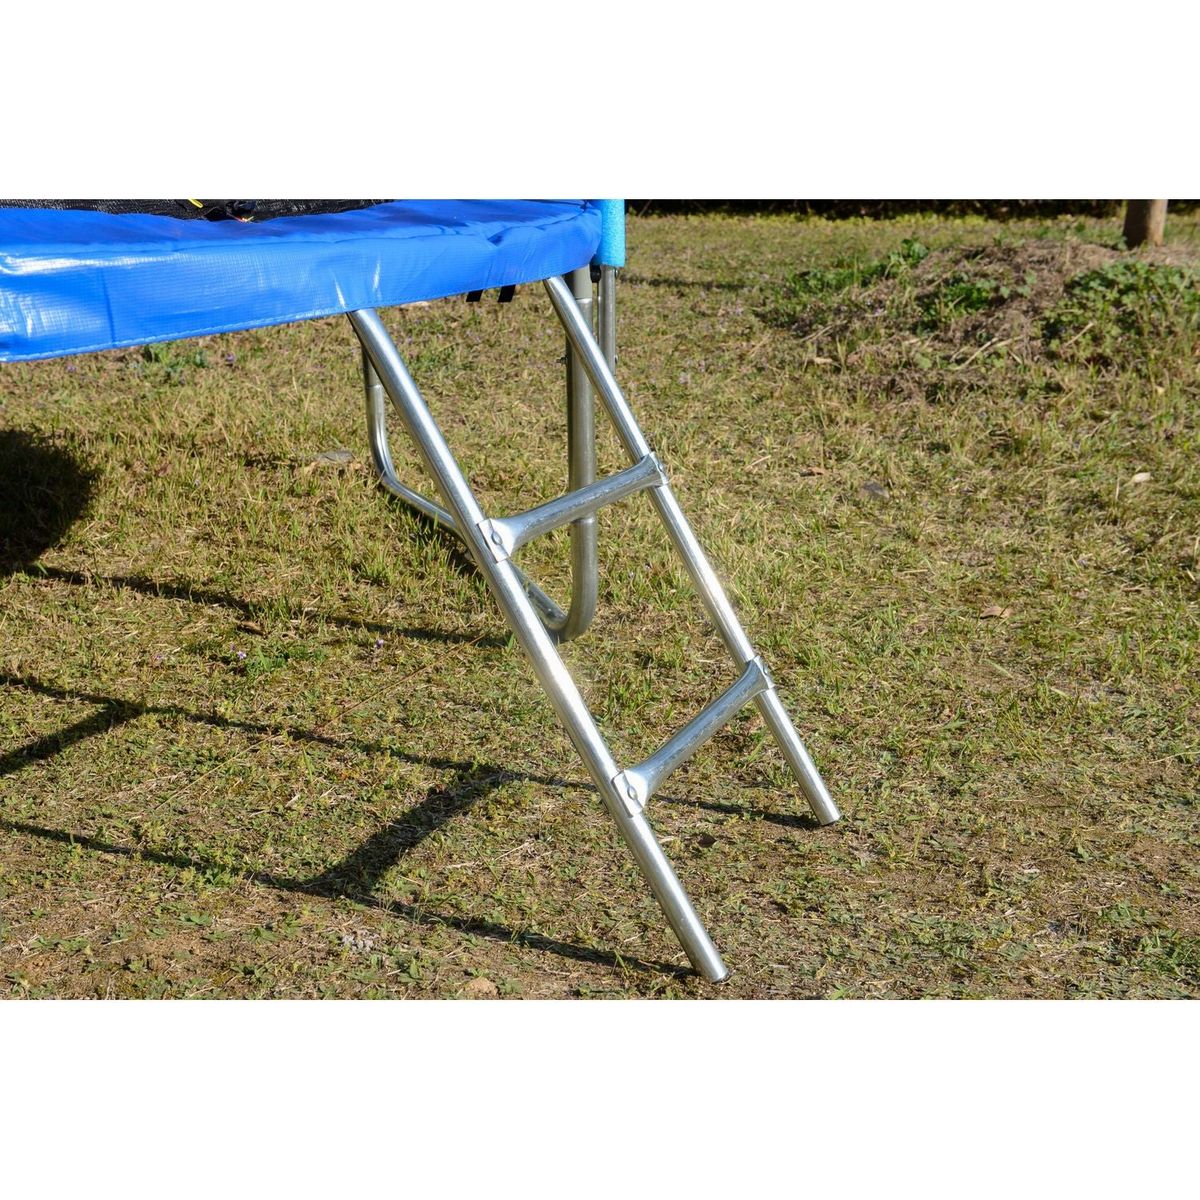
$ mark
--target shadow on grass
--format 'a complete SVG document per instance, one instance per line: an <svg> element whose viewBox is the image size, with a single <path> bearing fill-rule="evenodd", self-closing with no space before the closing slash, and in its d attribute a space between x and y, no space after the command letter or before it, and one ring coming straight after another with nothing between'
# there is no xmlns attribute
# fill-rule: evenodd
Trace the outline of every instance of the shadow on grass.
<svg viewBox="0 0 1200 1200"><path fill-rule="evenodd" d="M29 576L85 587L99 584L135 591L149 596L227 608L249 619L262 617L260 607L243 598L186 583L176 584L167 583L144 576L101 576L80 571L40 565L24 570ZM335 626L422 641L434 641L450 644L471 643L485 648L500 649L507 647L507 639L495 636L475 636L416 627L402 627L355 617L325 614L320 618Z"/></svg>
<svg viewBox="0 0 1200 1200"><path fill-rule="evenodd" d="M692 972L675 964L649 962L624 955L578 946L532 931L517 931L494 922L430 912L427 906L380 898L347 885L339 876L340 866L310 880L298 880L263 871L241 871L239 876L256 884L285 892L327 899L347 899L360 906L395 915L418 925L447 928L462 933L545 952L573 960L615 968L623 967L681 978L691 977ZM229 872L229 866L198 858L120 845L84 835L0 818L0 828L117 857L146 860L181 870L189 869L200 872Z"/></svg>
<svg viewBox="0 0 1200 1200"><path fill-rule="evenodd" d="M141 715L165 716L264 738L286 738L292 741L303 741L333 749L391 756L409 764L454 772L457 777L476 770L495 773L495 783L526 782L566 792L597 794L595 784L480 765L466 760L414 755L392 746L351 738L339 738L311 729L232 719L212 713L198 713L178 705L145 705L119 698L71 689L0 671L0 687L18 687L50 698L97 705L102 711L65 729L0 756L0 778L33 762L44 760L90 736L104 732ZM678 805L731 816L748 817L791 829L818 830L822 827L810 813L779 813L752 806L693 799L658 793L654 803Z"/></svg>
<svg viewBox="0 0 1200 1200"><path fill-rule="evenodd" d="M642 276L634 272L622 271L622 283L667 288L678 290L695 289L706 291L722 291L737 292L748 291L751 285L740 281L696 280L684 280L679 278Z"/></svg>
<svg viewBox="0 0 1200 1200"><path fill-rule="evenodd" d="M156 597L227 608L249 619L262 615L254 604L240 597L186 583L168 583L137 575L104 576L39 564L38 559L61 541L72 525L88 512L98 474L54 441L19 430L0 430L0 574L17 574L85 587L99 583ZM507 646L507 638L496 636L478 637L422 628L405 627L343 615L328 615L323 618L335 626L379 634L452 644L469 642L496 650ZM457 539L432 522L422 522L419 536L449 539L452 569L463 574L476 572Z"/></svg>
<svg viewBox="0 0 1200 1200"><path fill-rule="evenodd" d="M0 686L21 688L50 698L95 704L99 711L67 727L0 756L0 778L144 715L163 715L264 737L286 737L333 747L388 754L410 763L452 771L451 781L431 790L415 808L367 839L346 858L311 879L294 879L262 871L243 872L243 877L278 890L333 899L344 898L362 906L394 913L417 924L446 926L465 933L544 951L579 961L685 977L690 972L671 964L648 962L574 945L531 931L520 932L492 922L450 916L372 894L385 873L433 833L508 781L523 780L563 790L596 791L595 786L504 770L491 765L411 755L394 748L333 737L314 731L247 722L196 713L174 705L144 705L115 697L86 693L0 672ZM0 573L23 573L77 586L91 586L97 582L157 597L225 607L248 617L259 615L253 605L242 598L186 584L169 584L142 576L97 577L80 571L34 565L40 556L62 540L71 525L87 511L96 477L63 448L20 431L0 431ZM212 872L227 868L202 859L124 846L92 837L4 819L0 826L12 831L127 858L140 858L177 868ZM502 648L506 641L418 629L407 629L341 616L325 618L335 625L432 641L467 642ZM454 539L454 569L475 572ZM697 807L742 814L736 806L696 802ZM451 537L431 521L422 536Z"/></svg>
<svg viewBox="0 0 1200 1200"><path fill-rule="evenodd" d="M484 579L466 548L462 539L454 532L381 486L388 503L399 508L412 518L415 536L420 544L436 543L445 549L451 570L460 576L473 579L486 587Z"/></svg>
<svg viewBox="0 0 1200 1200"><path fill-rule="evenodd" d="M510 772L489 764L412 755L390 747L333 738L298 729L236 721L190 712L176 706L136 705L123 700L56 687L0 673L0 686L21 687L45 696L101 705L100 712L0 757L0 776L10 774L33 762L45 760L79 742L145 714L168 715L208 725L264 736L287 736L324 745L392 755L410 763L453 771L452 780L429 791L419 804L369 838L337 864L308 879L297 879L262 871L240 870L241 878L282 891L331 899L347 899L360 906L392 913L418 924L443 926L465 933L539 950L578 961L686 977L690 972L673 964L647 961L570 944L533 931L517 931L493 922L436 913L424 907L372 895L383 875L438 829L469 810L503 784L515 780L531 781L562 790L595 791L593 787L560 779ZM85 835L4 819L1 828L126 858L140 858L172 867L206 872L229 871L229 865L185 855L124 846Z"/></svg>
<svg viewBox="0 0 1200 1200"><path fill-rule="evenodd" d="M687 977L689 971L670 964L650 962L574 945L531 931L517 931L496 923L429 912L427 908L374 896L373 892L385 873L445 824L466 813L505 782L530 782L564 792L597 793L593 784L506 770L491 764L413 755L393 747L326 735L299 728L233 720L172 705L142 705L119 698L82 692L0 672L0 686L21 688L49 698L97 704L100 711L56 733L45 736L0 757L0 778L143 715L163 715L262 737L285 737L340 749L390 755L409 763L453 772L452 780L429 791L417 806L370 837L338 863L308 879L295 879L261 871L243 871L244 879L282 891L334 899L345 898L361 906L394 913L417 924L443 926L465 933L539 950L578 961ZM85 835L2 819L0 827L49 840L77 844L89 850L204 872L227 870L227 866L197 858L118 845ZM812 817L772 813L736 805L660 796L663 801L730 815L749 816L791 828L818 829Z"/></svg>
<svg viewBox="0 0 1200 1200"><path fill-rule="evenodd" d="M86 513L95 485L96 473L60 445L20 430L0 430L0 574L15 573L25 569L46 551L59 543L72 525Z"/></svg>

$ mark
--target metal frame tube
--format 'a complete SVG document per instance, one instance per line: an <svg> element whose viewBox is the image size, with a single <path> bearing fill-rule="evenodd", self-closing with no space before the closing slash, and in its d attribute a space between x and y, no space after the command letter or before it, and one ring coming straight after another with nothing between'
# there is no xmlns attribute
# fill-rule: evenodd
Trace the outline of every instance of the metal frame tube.
<svg viewBox="0 0 1200 1200"><path fill-rule="evenodd" d="M589 376L568 341L566 354L568 469L568 492L573 492L592 483L596 475L595 422L594 394ZM550 620L545 623L550 632L562 641L577 637L586 630L594 616L598 598L597 525L595 515L589 514L572 523L570 528L571 566L571 596L568 611L563 620ZM592 324L594 307L590 270L586 267L570 272L567 284L584 320Z"/></svg>
<svg viewBox="0 0 1200 1200"><path fill-rule="evenodd" d="M386 425L387 402L386 394L364 345L361 349L369 443L373 465L384 487L394 495L439 525L460 536L450 512L403 484L398 478L391 454Z"/></svg>
<svg viewBox="0 0 1200 1200"><path fill-rule="evenodd" d="M667 483L649 492L670 539L687 567L705 610L737 663L742 667L754 659L756 654L719 580ZM592 381L626 451L636 463L652 451L568 287L561 278L552 277L544 281L548 295L574 349ZM840 819L839 812L773 687L755 697L756 705L780 747L818 821L828 825Z"/></svg>
<svg viewBox="0 0 1200 1200"><path fill-rule="evenodd" d="M462 539L463 535L455 524L454 517L446 509L402 483L395 472L386 425L387 399L385 391L364 346L361 346L369 446L373 464L382 485L393 495L438 525ZM535 607L548 626L561 626L568 616L544 591L515 567Z"/></svg>
<svg viewBox="0 0 1200 1200"><path fill-rule="evenodd" d="M596 784L608 812L616 824L695 969L713 983L729 974L642 813L629 814L612 784L618 770L575 683L557 653L551 637L534 610L512 562L493 559L481 527L485 517L399 353L376 312L361 310L348 314L375 371L417 447L457 528L491 589L504 616L529 657L536 674L572 742Z"/></svg>
<svg viewBox="0 0 1200 1200"><path fill-rule="evenodd" d="M571 559L571 600L567 612L521 572L526 587L548 630L559 640L568 640L584 633L593 619L598 597L598 568L596 522L593 514L573 523L570 531ZM364 346L362 358L369 446L373 464L383 486L393 495L444 528L462 536L446 509L402 483L398 478L390 450L386 424L387 408L384 391ZM594 482L596 470L594 396L590 378L568 343L567 350L567 426L568 492ZM572 293L590 321L593 303L589 269L583 268L570 274Z"/></svg>
<svg viewBox="0 0 1200 1200"><path fill-rule="evenodd" d="M615 374L617 357L616 342L616 301L617 269L611 266L604 265L600 269L600 277L598 289L599 299L598 341L610 370Z"/></svg>
<svg viewBox="0 0 1200 1200"><path fill-rule="evenodd" d="M652 456L628 468L524 512L508 517L490 519L489 539L497 548L494 554L510 555L529 541L569 522L577 522L581 515L593 515L602 507L628 497L645 488L659 486L663 481L661 467Z"/></svg>
<svg viewBox="0 0 1200 1200"><path fill-rule="evenodd" d="M643 807L672 772L686 761L706 742L725 726L734 715L753 698L770 687L770 681L760 659L755 659L746 668L738 680L717 699L674 735L656 752L634 767L626 769L616 782L618 792L638 808Z"/></svg>

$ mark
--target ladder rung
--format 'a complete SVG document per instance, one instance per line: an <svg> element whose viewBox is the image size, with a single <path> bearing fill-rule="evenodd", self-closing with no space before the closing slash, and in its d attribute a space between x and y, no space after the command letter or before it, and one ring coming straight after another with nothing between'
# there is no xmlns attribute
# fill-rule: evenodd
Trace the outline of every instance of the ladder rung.
<svg viewBox="0 0 1200 1200"><path fill-rule="evenodd" d="M748 701L773 686L760 657L756 657L747 664L741 677L710 705L674 735L654 754L636 766L617 774L613 782L623 802L632 814L640 811L669 775L727 723Z"/></svg>
<svg viewBox="0 0 1200 1200"><path fill-rule="evenodd" d="M479 526L497 561L503 561L529 540L595 512L602 506L615 502L646 488L662 486L666 479L654 454L648 454L633 466L517 515L482 521Z"/></svg>

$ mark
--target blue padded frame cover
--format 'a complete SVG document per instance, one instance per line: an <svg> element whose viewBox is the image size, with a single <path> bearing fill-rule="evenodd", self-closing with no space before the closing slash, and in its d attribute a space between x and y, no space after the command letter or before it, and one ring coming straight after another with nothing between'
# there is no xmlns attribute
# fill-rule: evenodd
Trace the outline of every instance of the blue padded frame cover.
<svg viewBox="0 0 1200 1200"><path fill-rule="evenodd" d="M599 205L592 201L429 200L392 202L345 213L277 218L263 223L213 222L144 215L114 215L90 211L0 208L0 362L39 359L226 332L538 281L588 264L601 241Z"/></svg>
<svg viewBox="0 0 1200 1200"><path fill-rule="evenodd" d="M605 265L617 268L625 266L626 260L625 215L625 201L621 199L597 200L602 216L602 233L600 242L593 262L597 265Z"/></svg>

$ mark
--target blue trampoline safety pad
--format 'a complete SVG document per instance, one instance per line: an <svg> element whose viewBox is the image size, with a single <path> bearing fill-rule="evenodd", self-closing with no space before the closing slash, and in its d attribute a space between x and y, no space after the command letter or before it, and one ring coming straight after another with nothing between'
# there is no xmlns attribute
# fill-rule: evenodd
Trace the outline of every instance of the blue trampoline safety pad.
<svg viewBox="0 0 1200 1200"><path fill-rule="evenodd" d="M344 213L282 217L262 222L186 220L150 215L114 215L91 211L0 208L0 361L22 361L103 350L277 324L537 281L587 265L601 242L601 215L598 203L588 201L396 201Z"/></svg>

